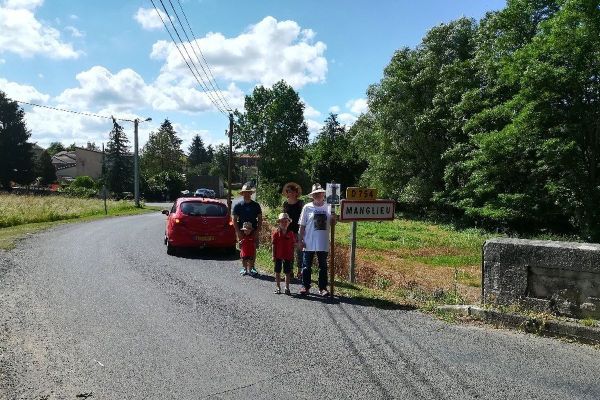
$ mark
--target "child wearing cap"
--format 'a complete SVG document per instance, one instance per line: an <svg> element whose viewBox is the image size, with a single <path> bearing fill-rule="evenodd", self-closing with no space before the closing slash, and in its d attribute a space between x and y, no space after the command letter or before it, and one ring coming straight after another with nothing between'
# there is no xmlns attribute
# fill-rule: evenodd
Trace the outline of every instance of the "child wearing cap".
<svg viewBox="0 0 600 400"><path fill-rule="evenodd" d="M240 240L240 256L242 260L242 268L240 271L241 276L250 274L253 275L257 275L257 271L255 270L254 265L256 253L256 249L255 236L253 233L253 227L251 222L244 222L241 229L242 234Z"/></svg>
<svg viewBox="0 0 600 400"><path fill-rule="evenodd" d="M292 266L292 261L294 257L294 251L296 243L296 238L294 232L288 230L291 220L287 213L280 213L277 221L279 226L272 232L272 253L274 264L276 286L275 293L280 295L281 291L280 285L282 268L285 275L285 295L291 295L289 284L290 285Z"/></svg>

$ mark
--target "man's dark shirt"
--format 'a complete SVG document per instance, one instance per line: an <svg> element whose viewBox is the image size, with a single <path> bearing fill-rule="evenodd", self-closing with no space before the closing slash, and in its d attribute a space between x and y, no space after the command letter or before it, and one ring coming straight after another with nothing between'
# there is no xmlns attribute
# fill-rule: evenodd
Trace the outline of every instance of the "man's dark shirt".
<svg viewBox="0 0 600 400"><path fill-rule="evenodd" d="M237 223L238 228L241 229L244 222L252 222L253 229L257 229L258 221L258 215L263 213L262 212L260 205L256 202L252 200L247 203L243 200L234 205L233 212L237 219L233 221Z"/></svg>

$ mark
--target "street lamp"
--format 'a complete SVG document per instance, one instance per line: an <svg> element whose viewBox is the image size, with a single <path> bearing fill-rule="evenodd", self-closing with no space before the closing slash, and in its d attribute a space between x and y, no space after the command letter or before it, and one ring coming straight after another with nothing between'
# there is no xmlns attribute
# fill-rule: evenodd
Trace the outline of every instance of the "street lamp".
<svg viewBox="0 0 600 400"><path fill-rule="evenodd" d="M140 206L139 199L139 167L138 144L138 126L140 121L137 117L134 121L134 192L135 206L138 207ZM146 122L153 120L150 117L140 122Z"/></svg>

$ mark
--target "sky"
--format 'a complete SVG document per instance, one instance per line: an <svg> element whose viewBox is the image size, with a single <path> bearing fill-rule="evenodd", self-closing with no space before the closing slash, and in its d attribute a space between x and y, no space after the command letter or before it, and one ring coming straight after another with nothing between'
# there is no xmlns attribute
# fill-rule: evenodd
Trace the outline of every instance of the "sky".
<svg viewBox="0 0 600 400"><path fill-rule="evenodd" d="M186 149L198 133L206 144L219 145L227 140L228 117L215 106L243 110L244 99L257 85L270 86L282 79L296 89L305 105L305 118L313 138L330 112L337 113L340 121L349 126L367 109L366 92L369 85L378 83L395 50L405 47L414 48L431 27L465 16L480 20L486 12L504 8L505 0L326 0L163 0L167 13L162 8L160 0L153 0L167 24L170 16L176 25L197 68L202 73L200 62L206 61L205 74L215 80L198 81L187 67L164 27L151 0L106 0L98 1L66 0L0 0L0 89L13 99L46 106L126 119L153 119L139 124L140 147L146 142L150 132L157 129L166 118L172 122ZM112 126L111 120L22 105L32 141L44 147L55 141L83 146L88 142L106 143ZM133 144L133 122L122 121L125 131ZM187 29L190 44L176 20L177 15Z"/></svg>

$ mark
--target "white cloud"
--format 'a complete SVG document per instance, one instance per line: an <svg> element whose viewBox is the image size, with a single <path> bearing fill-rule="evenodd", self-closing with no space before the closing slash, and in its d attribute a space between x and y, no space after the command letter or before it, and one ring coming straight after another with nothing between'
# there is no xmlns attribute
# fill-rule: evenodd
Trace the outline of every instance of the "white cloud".
<svg viewBox="0 0 600 400"><path fill-rule="evenodd" d="M95 66L76 75L80 87L65 89L56 99L60 103L68 104L79 109L96 109L100 107L109 107L113 110L121 112L135 110L146 107L162 111L180 111L193 113L216 110L208 94L196 88L179 84L174 85L158 81L151 83L146 83L138 73L131 69L123 69L114 74L104 67L100 66ZM233 108L243 108L244 94L233 82L226 89L219 92Z"/></svg>
<svg viewBox="0 0 600 400"><path fill-rule="evenodd" d="M38 78L43 79L44 77L45 76L41 73L38 73Z"/></svg>
<svg viewBox="0 0 600 400"><path fill-rule="evenodd" d="M44 0L6 0L4 3L4 7L12 9L23 9L32 10L42 5Z"/></svg>
<svg viewBox="0 0 600 400"><path fill-rule="evenodd" d="M357 118L355 115L348 113L340 113L342 114L338 114L338 121L342 124L348 126L353 125L355 121L356 123Z"/></svg>
<svg viewBox="0 0 600 400"><path fill-rule="evenodd" d="M204 37L189 45L188 51L192 54L192 48L199 47L210 66L214 77L229 81L258 83L269 86L282 79L286 81L295 88L299 88L307 84L324 82L327 71L327 59L323 56L327 46L322 42L313 42L315 34L311 29L303 29L294 21L279 21L269 16L236 37L227 38L220 33L209 33ZM150 57L159 60L165 60L159 79L165 82L181 81L191 85L193 81L191 74L174 44L160 40L154 44ZM193 61L198 62L193 54Z"/></svg>
<svg viewBox="0 0 600 400"><path fill-rule="evenodd" d="M320 112L307 103L304 99L300 99L305 105L304 114L305 118L312 118L321 116L321 112Z"/></svg>
<svg viewBox="0 0 600 400"><path fill-rule="evenodd" d="M308 128L310 136L313 137L322 129L323 125L323 124L315 120L311 119L307 119L306 121Z"/></svg>
<svg viewBox="0 0 600 400"><path fill-rule="evenodd" d="M140 7L134 16L134 19L141 25L143 29L148 30L161 29L163 26L161 19L161 16L164 21L168 16L162 11L158 9L159 16L154 8L146 8Z"/></svg>
<svg viewBox="0 0 600 400"><path fill-rule="evenodd" d="M333 106L329 108L329 112L337 114L338 113L342 110L341 109L339 106L335 105L336 106Z"/></svg>
<svg viewBox="0 0 600 400"><path fill-rule="evenodd" d="M0 57L0 65L7 63L6 62L6 60L5 59L1 59Z"/></svg>
<svg viewBox="0 0 600 400"><path fill-rule="evenodd" d="M358 115L362 114L368 111L368 107L367 100L364 98L360 98L358 99L353 99L349 100L346 104L346 108L348 108L353 114Z"/></svg>
<svg viewBox="0 0 600 400"><path fill-rule="evenodd" d="M42 0L7 0L0 8L0 53L9 52L28 58L38 54L57 59L79 58L79 52L75 51L70 43L62 42L59 31L45 23L40 22L34 15L33 10L42 4Z"/></svg>
<svg viewBox="0 0 600 400"><path fill-rule="evenodd" d="M85 33L72 26L66 26L65 29L67 31L71 34L71 36L76 38L80 38L85 36Z"/></svg>
<svg viewBox="0 0 600 400"><path fill-rule="evenodd" d="M7 96L15 100L30 102L40 102L44 103L49 100L50 96L42 93L32 86L27 85L23 85L0 78L0 90L6 93Z"/></svg>
<svg viewBox="0 0 600 400"><path fill-rule="evenodd" d="M74 14L70 14L72 15L69 15L69 18L72 20L77 20L80 18L76 15Z"/></svg>

